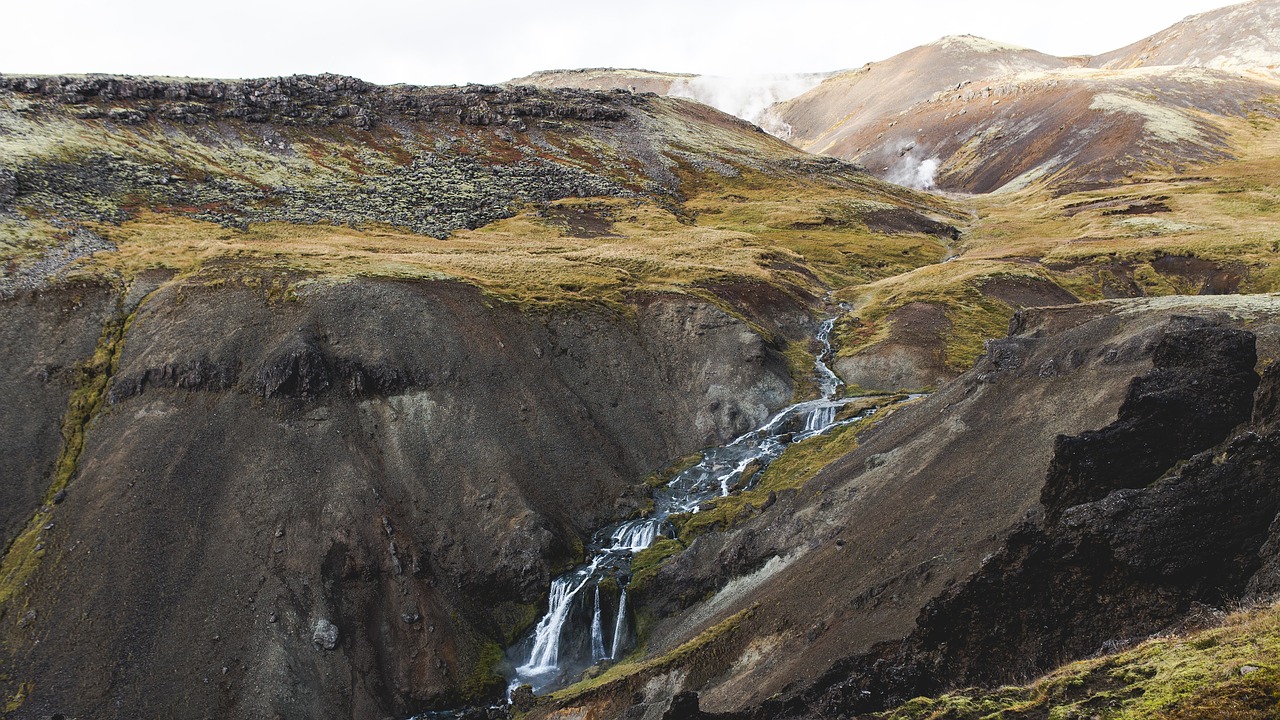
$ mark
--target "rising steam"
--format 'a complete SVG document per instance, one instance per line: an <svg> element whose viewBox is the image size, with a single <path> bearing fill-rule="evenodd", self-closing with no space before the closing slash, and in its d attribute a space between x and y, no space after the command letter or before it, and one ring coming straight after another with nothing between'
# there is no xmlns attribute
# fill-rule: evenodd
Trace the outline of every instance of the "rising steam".
<svg viewBox="0 0 1280 720"><path fill-rule="evenodd" d="M810 90L827 77L829 73L803 73L797 74L745 77L701 76L679 79L672 84L667 95L692 99L761 126L764 130L785 139L791 129L766 112L773 104L790 99Z"/></svg>
<svg viewBox="0 0 1280 720"><path fill-rule="evenodd" d="M936 188L936 175L940 165L940 160L937 156L921 159L913 144L901 154L900 159L885 176L886 180L893 183L923 190L932 190Z"/></svg>

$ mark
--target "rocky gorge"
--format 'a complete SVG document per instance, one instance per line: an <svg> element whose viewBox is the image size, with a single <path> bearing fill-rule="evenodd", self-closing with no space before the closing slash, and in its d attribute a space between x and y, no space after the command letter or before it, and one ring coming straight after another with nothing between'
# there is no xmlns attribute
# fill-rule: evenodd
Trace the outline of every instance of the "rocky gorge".
<svg viewBox="0 0 1280 720"><path fill-rule="evenodd" d="M853 73L838 73L774 110L795 121L797 144L817 149L812 118L850 99L934 123L922 143L954 153L937 178L983 195L932 193L885 181L910 124L868 115L831 130L866 166L808 153L744 121L686 99L655 95L678 76L629 71L568 72L576 84L652 80L636 90L550 87L563 72L533 75L542 86L386 87L332 74L242 80L0 75L0 415L0 712L4 718L645 718L1269 718L1280 710L1280 540L1276 404L1280 345L1280 149L1265 68L1138 69L1124 53L1076 63L971 38L948 39ZM1186 42L1228 57L1223 23L1263 28L1273 0L1192 19L1146 44L1193 59ZM925 88L926 71L979 56L993 74L1015 59L1017 83ZM1195 117L1193 143L1093 98L1143 93L1144 104ZM964 141L1024 110L1089 120L1064 136L1042 121ZM1055 156L1058 170L1030 174L1018 142ZM1075 141L1125 139L1126 156Z"/></svg>

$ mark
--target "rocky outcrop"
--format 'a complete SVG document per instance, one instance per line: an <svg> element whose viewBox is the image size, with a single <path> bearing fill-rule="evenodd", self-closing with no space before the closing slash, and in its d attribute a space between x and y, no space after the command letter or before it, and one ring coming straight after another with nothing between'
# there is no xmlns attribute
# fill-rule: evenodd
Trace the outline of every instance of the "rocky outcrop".
<svg viewBox="0 0 1280 720"><path fill-rule="evenodd" d="M382 119L445 120L476 126L507 125L523 131L529 121L565 119L593 121L621 120L627 115L623 107L646 101L627 92L608 93L583 90L539 91L529 86L509 87L469 85L463 87L425 88L405 85L381 86L350 77L325 74L242 80L175 80L102 75L72 76L0 76L0 89L66 106L78 119L103 120L130 125L156 120L193 125L228 119L293 126L347 125L369 131Z"/></svg>
<svg viewBox="0 0 1280 720"><path fill-rule="evenodd" d="M630 317L590 307L531 315L491 301L465 284L361 280L307 285L286 303L252 287L217 288L179 280L151 293L128 323L106 408L89 423L75 474L41 531L36 569L0 610L1 662L5 696L25 699L8 717L90 716L381 717L494 697L503 686L491 673L500 646L535 619L553 571L576 558L594 528L632 513L648 499L639 478L693 449L733 437L791 399L785 359L744 324L706 301L663 295L637 297ZM32 358L12 363L32 370L4 384L7 405L24 408L33 431L4 433L4 451L32 458L30 477L5 478L5 523L22 527L40 501L25 490L48 476L56 447L28 446L56 435L66 391L37 371L93 353L101 302L89 294L74 311L66 294L6 301L2 331L48 338L50 345L10 342Z"/></svg>
<svg viewBox="0 0 1280 720"><path fill-rule="evenodd" d="M1046 516L1019 526L975 575L928 604L917 619L917 629L902 642L889 643L837 668L790 711L807 716L832 717L880 709L916 696L964 686L992 686L1044 672L1067 661L1126 644L1179 623L1201 607L1223 608L1265 585L1258 571L1271 560L1264 548L1280 508L1280 488L1273 475L1280 462L1280 437L1269 426L1276 420L1268 391L1259 393L1255 410L1254 336L1248 332L1175 317L1175 325L1160 340L1153 353L1155 369L1133 380L1116 422L1104 429L1058 439L1041 496Z"/></svg>
<svg viewBox="0 0 1280 720"><path fill-rule="evenodd" d="M1155 349L1153 359L1154 369L1131 383L1127 396L1119 411L1117 421L1106 428L1058 439L1041 501L1051 522L1075 505L1104 498L1116 489L1146 487L1179 461L1222 441L1232 429L1249 418L1258 381L1253 334L1229 328L1200 327L1169 332Z"/></svg>

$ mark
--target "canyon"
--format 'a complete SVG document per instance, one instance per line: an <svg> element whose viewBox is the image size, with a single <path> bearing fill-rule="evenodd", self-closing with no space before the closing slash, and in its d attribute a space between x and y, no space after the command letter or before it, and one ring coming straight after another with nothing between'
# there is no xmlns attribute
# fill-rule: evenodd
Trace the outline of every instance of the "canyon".
<svg viewBox="0 0 1280 720"><path fill-rule="evenodd" d="M738 118L697 101L743 93L699 76L632 70L549 71L498 86L380 86L332 74L236 80L0 75L0 407L0 444L9 462L0 484L0 709L15 720L90 717L693 719L1003 717L1274 717L1280 695L1278 422L1280 335L1280 151L1273 49L1280 3L1258 0L1195 17L1127 48L1093 58L1064 58L957 35L866 67L770 84Z"/></svg>

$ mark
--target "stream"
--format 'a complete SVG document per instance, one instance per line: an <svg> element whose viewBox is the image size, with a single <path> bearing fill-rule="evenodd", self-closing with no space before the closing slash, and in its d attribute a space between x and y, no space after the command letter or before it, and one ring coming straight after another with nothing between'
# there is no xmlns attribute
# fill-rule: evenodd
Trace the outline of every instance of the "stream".
<svg viewBox="0 0 1280 720"><path fill-rule="evenodd" d="M832 354L831 335L835 319L824 321L817 336L822 346L814 366L821 398L797 403L778 411L764 424L723 446L704 450L701 462L681 472L653 493L653 510L646 516L610 525L598 531L587 546L587 561L553 579L545 616L521 639L507 650L509 688L530 685L535 695L551 692L577 681L588 668L621 659L635 646L633 619L628 611L627 592L633 557L662 537L674 537L674 530L668 519L673 514L697 512L702 503L749 488L736 486L747 467L764 468L792 444L858 420L875 409L837 422L840 407L862 398L837 398L842 383L827 364ZM751 483L763 475L757 471Z"/></svg>

